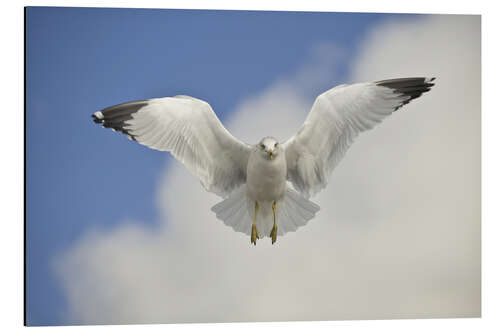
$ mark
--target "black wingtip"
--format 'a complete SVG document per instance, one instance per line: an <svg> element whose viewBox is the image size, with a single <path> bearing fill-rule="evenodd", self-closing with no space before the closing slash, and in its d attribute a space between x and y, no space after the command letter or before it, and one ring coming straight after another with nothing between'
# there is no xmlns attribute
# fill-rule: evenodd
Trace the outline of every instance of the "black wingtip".
<svg viewBox="0 0 500 333"><path fill-rule="evenodd" d="M403 96L408 98L402 102L402 103L395 108L396 111L404 105L409 103L410 101L419 97L424 93L428 92L436 84L432 82L434 82L436 78L434 77L414 77L410 78L402 78L386 80L378 81L374 83L377 85L393 89L395 93L397 93Z"/></svg>
<svg viewBox="0 0 500 333"><path fill-rule="evenodd" d="M94 123L101 123L105 120L102 119L100 119L94 114L92 114L91 116Z"/></svg>
<svg viewBox="0 0 500 333"><path fill-rule="evenodd" d="M138 101L128 102L112 106L96 112L91 116L94 123L98 124L102 124L102 127L106 128L110 128L114 130L118 131L128 136L129 139L136 141L135 137L130 133L126 127L127 125L126 121L133 119L133 114L139 111L140 109L148 104L148 100L140 100Z"/></svg>

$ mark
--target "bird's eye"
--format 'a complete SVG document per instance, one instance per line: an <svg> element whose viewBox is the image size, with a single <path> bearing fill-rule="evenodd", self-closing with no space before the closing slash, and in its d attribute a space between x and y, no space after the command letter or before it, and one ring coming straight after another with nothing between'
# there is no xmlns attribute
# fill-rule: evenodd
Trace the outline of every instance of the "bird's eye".
<svg viewBox="0 0 500 333"><path fill-rule="evenodd" d="M261 149L265 149L265 145L263 144L260 145Z"/></svg>
<svg viewBox="0 0 500 333"><path fill-rule="evenodd" d="M274 146L275 147L279 146L278 145L277 141Z"/></svg>

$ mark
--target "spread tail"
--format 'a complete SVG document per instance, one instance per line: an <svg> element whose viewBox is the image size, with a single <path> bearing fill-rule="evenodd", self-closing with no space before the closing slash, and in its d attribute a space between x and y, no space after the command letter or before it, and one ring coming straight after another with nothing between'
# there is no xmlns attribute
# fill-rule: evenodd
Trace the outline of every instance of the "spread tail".
<svg viewBox="0 0 500 333"><path fill-rule="evenodd" d="M318 205L303 197L293 189L288 187L284 197L277 202L277 215L278 235L281 236L289 232L293 232L313 218L320 208ZM227 198L212 207L212 211L216 213L216 217L223 221L225 225L230 226L233 230L250 235L253 221L253 213L252 208L254 203L250 202L247 196L246 189L246 184L237 189ZM257 226L260 238L268 237L273 225L273 218L272 214L262 215L259 213L257 220Z"/></svg>

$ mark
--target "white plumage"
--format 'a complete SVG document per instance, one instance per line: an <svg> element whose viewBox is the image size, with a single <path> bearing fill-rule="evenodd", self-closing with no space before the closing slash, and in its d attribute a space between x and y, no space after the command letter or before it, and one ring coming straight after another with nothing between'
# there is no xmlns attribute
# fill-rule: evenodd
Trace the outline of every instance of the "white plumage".
<svg viewBox="0 0 500 333"><path fill-rule="evenodd" d="M320 208L307 199L327 185L330 175L358 134L373 127L394 111L433 87L433 78L405 78L367 83L337 86L318 96L306 120L297 134L282 144L271 137L264 138L256 145L249 145L238 140L225 129L208 103L190 96L176 96L124 103L93 113L94 121L125 134L131 139L151 148L169 152L187 167L190 172L199 178L205 189L215 193L225 199L212 208L218 218L236 231L252 234L252 225L254 221L258 237L272 236L273 229L277 228L273 239L306 224ZM287 181L292 184L295 190L288 185Z"/></svg>

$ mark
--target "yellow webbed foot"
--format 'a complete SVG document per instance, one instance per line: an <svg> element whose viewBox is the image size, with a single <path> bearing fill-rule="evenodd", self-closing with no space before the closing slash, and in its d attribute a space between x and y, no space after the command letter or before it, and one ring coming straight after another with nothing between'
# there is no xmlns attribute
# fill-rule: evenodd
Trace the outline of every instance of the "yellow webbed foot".
<svg viewBox="0 0 500 333"><path fill-rule="evenodd" d="M272 240L272 244L274 244L276 242L277 236L277 226L275 223L270 234L270 236Z"/></svg>
<svg viewBox="0 0 500 333"><path fill-rule="evenodd" d="M256 245L256 240L260 238L259 237L257 229L255 224L252 225L251 238L251 243L255 245Z"/></svg>
<svg viewBox="0 0 500 333"><path fill-rule="evenodd" d="M272 203L273 216L274 222L272 230L270 234L270 236L272 240L272 243L273 245L276 241L277 237L277 232L276 215L276 201Z"/></svg>
<svg viewBox="0 0 500 333"><path fill-rule="evenodd" d="M254 218L252 226L251 237L251 243L255 245L256 245L256 240L260 238L259 237L256 225L256 221L259 208L259 205L257 201L256 200L254 208L255 210L254 214Z"/></svg>

